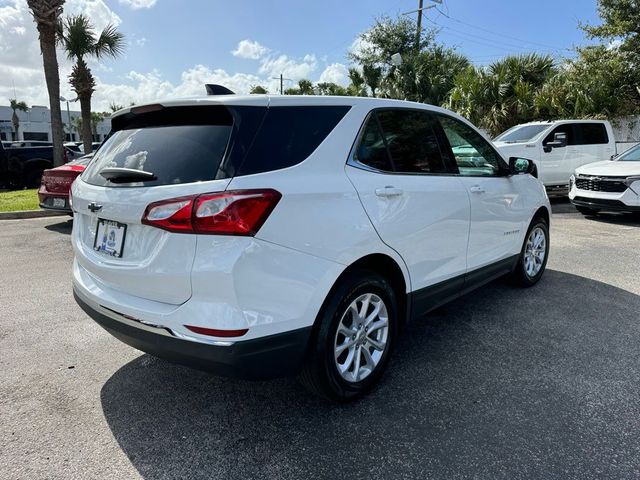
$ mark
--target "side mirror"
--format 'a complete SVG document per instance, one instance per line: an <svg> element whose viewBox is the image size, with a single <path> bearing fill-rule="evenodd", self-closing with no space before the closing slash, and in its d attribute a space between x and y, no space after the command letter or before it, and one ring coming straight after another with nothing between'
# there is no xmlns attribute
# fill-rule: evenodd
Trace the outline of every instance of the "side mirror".
<svg viewBox="0 0 640 480"><path fill-rule="evenodd" d="M511 175L515 175L530 174L537 178L537 168L534 162L531 160L519 157L509 157L509 171Z"/></svg>
<svg viewBox="0 0 640 480"><path fill-rule="evenodd" d="M559 148L566 147L568 142L567 135L566 133L561 133L559 132L554 134L554 141L548 142L544 146L544 151L548 153L550 152L552 148Z"/></svg>

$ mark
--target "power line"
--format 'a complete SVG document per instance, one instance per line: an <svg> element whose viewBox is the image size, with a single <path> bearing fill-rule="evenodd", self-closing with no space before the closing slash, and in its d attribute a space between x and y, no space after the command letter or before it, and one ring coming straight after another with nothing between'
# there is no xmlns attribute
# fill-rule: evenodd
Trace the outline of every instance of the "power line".
<svg viewBox="0 0 640 480"><path fill-rule="evenodd" d="M571 51L571 48L561 47L556 47L546 44L538 42L526 40L516 37L504 34L475 25L452 17L446 13L435 7L438 12L443 16L450 20L465 26L477 29L485 32L495 36L506 38L520 42L539 46L544 47L549 50L562 51Z"/></svg>
<svg viewBox="0 0 640 480"><path fill-rule="evenodd" d="M529 51L533 49L522 45L501 41L458 30L448 26L440 24L430 19L428 20L436 26L446 30L452 35L477 44L494 48L505 49L506 46L508 50L516 51ZM559 53L562 49L551 48L553 49L541 49L544 51L550 53Z"/></svg>

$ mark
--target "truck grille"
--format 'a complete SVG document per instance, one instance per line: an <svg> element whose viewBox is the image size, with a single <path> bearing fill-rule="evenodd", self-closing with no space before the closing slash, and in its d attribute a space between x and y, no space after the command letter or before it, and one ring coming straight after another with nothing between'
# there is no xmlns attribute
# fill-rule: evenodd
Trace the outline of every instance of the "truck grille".
<svg viewBox="0 0 640 480"><path fill-rule="evenodd" d="M575 182L577 188L581 190L593 191L600 192L619 193L623 192L627 189L627 185L624 183L624 179L617 177L583 176L585 175L576 177Z"/></svg>

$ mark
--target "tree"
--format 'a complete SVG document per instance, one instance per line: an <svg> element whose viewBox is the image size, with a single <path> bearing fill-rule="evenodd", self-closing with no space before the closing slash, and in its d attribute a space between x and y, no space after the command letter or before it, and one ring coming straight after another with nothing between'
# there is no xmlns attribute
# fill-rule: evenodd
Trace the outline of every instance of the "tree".
<svg viewBox="0 0 640 480"><path fill-rule="evenodd" d="M637 1L633 0L598 0L598 13L602 20L601 25L582 25L582 27L591 38L599 38L611 41L620 40L620 51L629 55L637 68L640 57L640 8Z"/></svg>
<svg viewBox="0 0 640 480"><path fill-rule="evenodd" d="M106 113L100 112L91 112L91 123L92 141L95 136L97 136L97 125L101 122L106 118L109 117L109 114L105 112Z"/></svg>
<svg viewBox="0 0 640 480"><path fill-rule="evenodd" d="M345 96L348 95L347 90L343 87L335 83L331 82L321 82L316 85L316 89L319 95Z"/></svg>
<svg viewBox="0 0 640 480"><path fill-rule="evenodd" d="M381 84L383 72L381 67L374 66L373 64L365 64L362 66L363 70L363 78L365 83L369 88L373 97L376 97L376 94Z"/></svg>
<svg viewBox="0 0 640 480"><path fill-rule="evenodd" d="M120 104L118 104L115 102L111 102L109 106L109 111L110 109L111 113L115 113L115 112L125 108L125 106Z"/></svg>
<svg viewBox="0 0 640 480"><path fill-rule="evenodd" d="M577 59L566 60L556 75L546 82L536 98L536 105L540 118L613 118L636 113L640 110L640 95L636 86L639 84L638 71L630 68L625 55L614 48L610 48L600 45L578 49Z"/></svg>
<svg viewBox="0 0 640 480"><path fill-rule="evenodd" d="M249 93L252 94L266 94L269 92L263 86L259 85L254 85L256 86L252 86Z"/></svg>
<svg viewBox="0 0 640 480"><path fill-rule="evenodd" d="M360 67L349 73L351 84L350 93L360 95L367 92L361 90L360 77L371 92L372 96L396 98L439 105L445 101L457 75L468 67L469 61L455 50L436 44L434 30L421 31L416 49L416 22L405 16L396 19L385 17L377 19L373 27L360 36L362 47L348 56ZM399 53L402 59L402 64L392 64L391 57Z"/></svg>
<svg viewBox="0 0 640 480"><path fill-rule="evenodd" d="M59 27L59 39L66 52L69 59L75 61L69 80L80 101L82 120L82 138L85 153L91 153L92 134L91 99L96 83L90 69L85 60L88 56L98 59L105 57L116 58L124 53L125 43L124 35L116 30L115 25L108 25L99 35L95 35L93 26L88 18L83 15L68 16Z"/></svg>
<svg viewBox="0 0 640 480"><path fill-rule="evenodd" d="M366 97L367 95L366 87L364 79L360 71L353 67L348 69L348 73L350 84L347 88L348 95Z"/></svg>
<svg viewBox="0 0 640 480"><path fill-rule="evenodd" d="M10 107L13 111L12 118L12 122L14 129L14 136L13 140L19 140L19 128L20 124L18 114L17 116L17 111L27 112L28 108L27 104L23 101L18 101L15 99L10 99Z"/></svg>
<svg viewBox="0 0 640 480"><path fill-rule="evenodd" d="M286 89L284 92L285 95L315 95L313 84L310 80L306 79L302 79L298 81L298 87L290 88Z"/></svg>
<svg viewBox="0 0 640 480"><path fill-rule="evenodd" d="M539 117L538 96L545 85L557 72L552 58L546 55L530 54L528 55L510 56L484 67L468 67L455 78L455 84L450 93L446 106L467 118L475 124L495 135L515 125L534 120Z"/></svg>
<svg viewBox="0 0 640 480"><path fill-rule="evenodd" d="M61 166L64 162L63 147L64 135L62 121L60 99L60 85L58 65L56 50L56 33L65 0L27 0L27 4L31 12L37 27L46 83L49 97L53 148L53 160L54 166Z"/></svg>

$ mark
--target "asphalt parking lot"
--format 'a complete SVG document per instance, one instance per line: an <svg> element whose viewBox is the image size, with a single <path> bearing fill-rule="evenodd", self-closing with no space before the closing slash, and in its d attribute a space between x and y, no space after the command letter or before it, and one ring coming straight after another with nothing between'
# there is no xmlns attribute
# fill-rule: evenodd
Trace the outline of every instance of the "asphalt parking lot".
<svg viewBox="0 0 640 480"><path fill-rule="evenodd" d="M539 286L523 291L497 281L411 325L403 336L382 384L368 397L352 405L332 405L310 395L292 379L255 383L218 378L157 360L121 344L86 317L73 301L70 285L71 248L68 240L72 222L63 217L0 222L1 282L0 305L0 479L80 478L125 479L221 478L292 478L486 478L497 479L542 478L640 478L640 220L635 217L609 216L586 220L568 204L555 202L549 268Z"/></svg>

